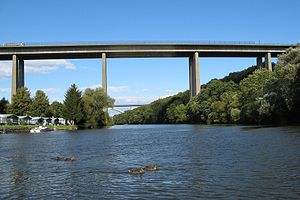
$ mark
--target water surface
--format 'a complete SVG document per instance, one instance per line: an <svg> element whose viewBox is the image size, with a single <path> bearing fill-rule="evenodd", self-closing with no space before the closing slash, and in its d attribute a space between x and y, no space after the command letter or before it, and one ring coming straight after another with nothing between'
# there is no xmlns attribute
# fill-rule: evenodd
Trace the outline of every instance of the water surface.
<svg viewBox="0 0 300 200"><path fill-rule="evenodd" d="M262 128L235 126L172 125L152 125L128 126L124 125L100 130L88 130L73 132L58 131L41 134L14 134L0 135L0 199L115 199L153 199L157 198L174 199L196 199L200 198L225 199L300 199L300 127L276 127ZM147 172L142 176L128 174L127 169L156 164L161 169L156 172ZM73 162L56 161L51 158L56 156L75 156L77 160Z"/></svg>

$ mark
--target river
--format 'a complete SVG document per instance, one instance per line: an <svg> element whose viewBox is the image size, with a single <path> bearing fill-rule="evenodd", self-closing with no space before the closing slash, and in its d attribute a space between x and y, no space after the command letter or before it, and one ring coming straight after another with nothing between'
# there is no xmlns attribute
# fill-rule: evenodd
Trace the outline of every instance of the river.
<svg viewBox="0 0 300 200"><path fill-rule="evenodd" d="M264 127L236 126L190 125L125 125L97 130L85 130L73 132L57 131L40 134L0 134L0 199L127 199L197 199L201 198L224 199L300 199L300 127ZM128 174L126 170L154 164L158 166L159 170L155 172L147 172L142 176ZM51 160L56 156L75 156L77 161L71 162Z"/></svg>

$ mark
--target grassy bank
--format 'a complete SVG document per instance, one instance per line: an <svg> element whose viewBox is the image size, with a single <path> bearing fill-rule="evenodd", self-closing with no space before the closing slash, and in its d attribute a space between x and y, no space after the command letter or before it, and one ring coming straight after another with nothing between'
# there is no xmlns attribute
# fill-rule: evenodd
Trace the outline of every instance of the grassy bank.
<svg viewBox="0 0 300 200"><path fill-rule="evenodd" d="M7 133L29 133L31 129L32 129L39 126L36 125L0 125L0 134ZM48 125L47 128L49 128L51 130L76 130L78 129L77 126L73 125L62 125L56 126L52 125Z"/></svg>
<svg viewBox="0 0 300 200"><path fill-rule="evenodd" d="M20 132L30 132L31 129L37 126L35 125L1 125L0 128L0 133L5 133Z"/></svg>
<svg viewBox="0 0 300 200"><path fill-rule="evenodd" d="M55 130L68 130L73 131L74 130L78 130L78 127L75 125L59 125L57 126L48 126L46 127L53 128Z"/></svg>

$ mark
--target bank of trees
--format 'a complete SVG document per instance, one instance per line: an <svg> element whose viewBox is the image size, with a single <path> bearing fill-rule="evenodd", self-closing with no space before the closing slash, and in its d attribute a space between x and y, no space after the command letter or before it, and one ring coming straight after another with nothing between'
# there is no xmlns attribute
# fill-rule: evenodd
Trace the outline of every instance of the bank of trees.
<svg viewBox="0 0 300 200"><path fill-rule="evenodd" d="M77 125L82 127L91 128L96 128L105 126L111 124L111 120L107 114L106 108L113 105L114 101L113 99L106 95L102 88L91 89L87 89L82 93L74 83L66 92L64 102L62 103L55 101L50 104L48 98L44 92L40 90L37 90L34 97L32 98L29 90L25 87L18 89L16 93L12 98L12 101L9 105L9 102L3 98L0 102L0 109L1 113L9 113L22 116L23 115L37 116L44 117L52 117L52 116L57 118L61 117L66 119L73 125Z"/></svg>
<svg viewBox="0 0 300 200"><path fill-rule="evenodd" d="M266 69L258 69L255 65L249 68L240 72L232 73L220 80L215 79L202 86L200 94L194 97L189 101L189 93L188 91L163 99L158 100L148 105L121 114L114 117L115 123L119 124L163 123L211 123L224 124L231 123L254 124L264 124L287 123L300 122L300 46L288 49L286 54L279 56L278 61L272 73Z"/></svg>

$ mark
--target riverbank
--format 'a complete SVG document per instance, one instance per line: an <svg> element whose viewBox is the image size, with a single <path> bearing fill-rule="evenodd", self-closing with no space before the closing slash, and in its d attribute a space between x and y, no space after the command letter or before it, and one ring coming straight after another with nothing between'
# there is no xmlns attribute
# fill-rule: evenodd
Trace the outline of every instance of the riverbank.
<svg viewBox="0 0 300 200"><path fill-rule="evenodd" d="M36 125L1 125L0 128L0 134L15 133L30 133L30 130L36 127L39 127ZM71 130L69 131L77 130L78 128L77 126L73 125L49 125L46 127L50 130Z"/></svg>

